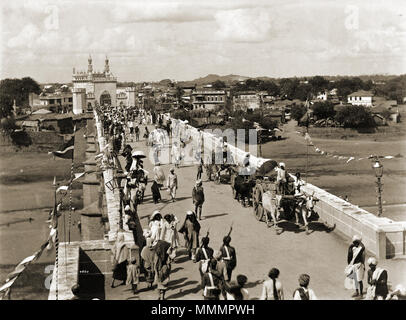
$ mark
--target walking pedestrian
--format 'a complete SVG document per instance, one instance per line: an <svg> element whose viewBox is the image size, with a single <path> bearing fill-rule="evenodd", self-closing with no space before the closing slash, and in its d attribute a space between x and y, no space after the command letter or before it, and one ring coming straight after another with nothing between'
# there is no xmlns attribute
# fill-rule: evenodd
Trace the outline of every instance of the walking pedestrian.
<svg viewBox="0 0 406 320"><path fill-rule="evenodd" d="M195 206L195 211L197 215L199 220L201 220L202 211L202 207L205 200L204 191L203 187L202 186L202 182L199 178L199 180L197 180L192 192L193 203Z"/></svg>
<svg viewBox="0 0 406 320"><path fill-rule="evenodd" d="M388 287L387 280L388 282L388 276L387 271L383 268L377 266L377 261L375 257L370 257L367 262L370 269L368 271L368 284L370 285L367 290L367 300L385 300L387 297L389 292Z"/></svg>
<svg viewBox="0 0 406 320"><path fill-rule="evenodd" d="M144 230L144 236L146 239L146 244L143 248L141 252L141 257L143 260L143 264L146 271L145 279L149 284L149 288L150 286L151 288L155 278L155 269L156 259L157 257L154 250L153 249L152 243L151 234L149 230Z"/></svg>
<svg viewBox="0 0 406 320"><path fill-rule="evenodd" d="M136 137L136 140L138 143L140 135L140 130L138 125L135 125L134 129Z"/></svg>
<svg viewBox="0 0 406 320"><path fill-rule="evenodd" d="M134 123L132 119L128 121L128 123L129 133L132 139L132 135L134 134Z"/></svg>
<svg viewBox="0 0 406 320"><path fill-rule="evenodd" d="M200 225L198 221L194 212L192 211L188 211L184 222L182 226L178 231L184 235L185 242L185 246L187 249L190 259L194 260L195 258L196 250L199 246L199 239Z"/></svg>
<svg viewBox="0 0 406 320"><path fill-rule="evenodd" d="M168 177L167 184L168 192L171 198L172 202L175 202L176 195L176 191L178 187L178 181L177 176L175 173L175 169L173 168L171 168Z"/></svg>
<svg viewBox="0 0 406 320"><path fill-rule="evenodd" d="M162 220L162 216L159 210L154 210L150 218L149 226L151 233L151 238L153 242L154 243L160 239L160 236L162 228L162 224L163 224Z"/></svg>
<svg viewBox="0 0 406 320"><path fill-rule="evenodd" d="M159 185L156 180L154 180L151 186L151 190L154 203L157 204L161 199L161 197Z"/></svg>
<svg viewBox="0 0 406 320"><path fill-rule="evenodd" d="M139 284L139 279L140 271L139 266L135 258L134 257L129 265L128 264L127 271L127 277L126 284L129 285L131 284L131 288L133 292L133 294L136 294L137 288L138 282Z"/></svg>
<svg viewBox="0 0 406 320"><path fill-rule="evenodd" d="M217 274L220 278L221 280L220 285L221 293L223 297L224 300L227 300L226 290L225 290L227 274L227 270L225 261L223 260L221 251L217 250L215 250L213 254L213 258L217 260L216 269Z"/></svg>
<svg viewBox="0 0 406 320"><path fill-rule="evenodd" d="M169 257L173 261L176 257L176 251L179 245L179 236L176 227L179 221L177 217L172 214L166 214L163 220L162 227L160 235L160 240L167 241L170 245L169 252L170 250Z"/></svg>
<svg viewBox="0 0 406 320"><path fill-rule="evenodd" d="M167 241L158 240L157 244L154 246L154 250L157 256L157 259L155 267L155 271L157 287L159 294L158 300L165 300L165 292L167 291L170 278L171 265L168 252L170 245Z"/></svg>
<svg viewBox="0 0 406 320"><path fill-rule="evenodd" d="M299 277L299 283L300 287L295 290L294 293L294 300L318 300L313 290L308 287L310 280L310 276L306 274L301 274Z"/></svg>
<svg viewBox="0 0 406 320"><path fill-rule="evenodd" d="M201 278L202 282L203 280L203 275L208 269L208 265L210 260L213 256L213 254L214 250L208 246L210 240L208 236L201 238L202 246L197 249L195 259L193 262L198 262L199 264L199 271Z"/></svg>
<svg viewBox="0 0 406 320"><path fill-rule="evenodd" d="M347 262L348 264L345 270L346 278L345 285L346 289L355 289L355 293L351 297L358 298L363 297L363 281L365 269L365 247L360 236L354 235L352 243L349 247L347 257Z"/></svg>
<svg viewBox="0 0 406 320"><path fill-rule="evenodd" d="M208 272L205 273L203 277L202 285L204 300L220 300L219 298L221 291L220 289L221 279L216 271L216 267L217 261L216 259L212 259L209 261L209 265Z"/></svg>
<svg viewBox="0 0 406 320"><path fill-rule="evenodd" d="M232 272L235 268L237 263L236 255L236 251L234 247L230 246L231 238L230 236L225 236L223 239L223 244L220 249L221 254L222 252L222 257L225 262L226 266L227 274L226 282L231 280Z"/></svg>
<svg viewBox="0 0 406 320"><path fill-rule="evenodd" d="M172 160L174 163L176 168L179 168L181 158L179 146L177 141L174 141L172 147L171 154L172 152Z"/></svg>
<svg viewBox="0 0 406 320"><path fill-rule="evenodd" d="M158 184L160 189L161 189L166 179L164 172L161 166L160 167L160 162L157 162L153 169L154 176L154 180L157 181Z"/></svg>
<svg viewBox="0 0 406 320"><path fill-rule="evenodd" d="M277 268L273 268L269 271L268 275L269 279L264 282L261 296L260 300L282 300L284 299L283 288L281 282L277 279L280 273L280 272Z"/></svg>
<svg viewBox="0 0 406 320"><path fill-rule="evenodd" d="M125 244L124 239L124 234L119 234L114 245L111 250L112 250L113 270L113 275L112 279L111 288L115 288L114 284L115 280L121 280L123 285L125 284L127 276L127 267L128 249Z"/></svg>
<svg viewBox="0 0 406 320"><path fill-rule="evenodd" d="M196 178L197 180L201 179L203 171L203 160L204 159L200 158L200 161L198 165L197 178Z"/></svg>

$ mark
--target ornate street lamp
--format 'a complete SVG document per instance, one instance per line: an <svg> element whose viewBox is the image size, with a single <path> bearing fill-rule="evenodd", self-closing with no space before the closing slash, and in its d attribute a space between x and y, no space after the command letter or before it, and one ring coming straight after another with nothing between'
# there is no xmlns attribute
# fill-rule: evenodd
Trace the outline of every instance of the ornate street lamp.
<svg viewBox="0 0 406 320"><path fill-rule="evenodd" d="M378 203L378 216L381 216L383 211L382 206L382 188L383 184L381 183L381 179L383 175L383 167L378 158L377 156L374 161L372 166L374 170L377 180L376 184L377 186L378 200L377 205Z"/></svg>

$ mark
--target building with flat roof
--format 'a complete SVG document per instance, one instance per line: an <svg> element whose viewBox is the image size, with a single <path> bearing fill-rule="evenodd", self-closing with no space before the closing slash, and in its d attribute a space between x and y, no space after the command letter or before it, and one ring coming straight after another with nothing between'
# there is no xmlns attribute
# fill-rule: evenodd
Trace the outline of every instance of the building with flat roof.
<svg viewBox="0 0 406 320"><path fill-rule="evenodd" d="M225 107L227 102L227 95L225 90L216 90L205 89L201 90L197 90L192 93L191 97L193 109L205 109L211 111L217 109L221 109Z"/></svg>

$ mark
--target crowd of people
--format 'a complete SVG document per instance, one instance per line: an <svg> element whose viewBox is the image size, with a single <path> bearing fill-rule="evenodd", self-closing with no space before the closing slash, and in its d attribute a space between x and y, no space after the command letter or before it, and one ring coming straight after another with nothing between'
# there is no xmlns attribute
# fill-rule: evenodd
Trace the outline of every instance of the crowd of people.
<svg viewBox="0 0 406 320"><path fill-rule="evenodd" d="M194 210L187 211L183 223L179 226L179 219L172 213L163 213L156 209L149 218L148 227L143 230L145 242L140 254L141 262L126 251L123 237L119 236L112 250L114 271L112 285L114 289L116 280L121 280L123 284L129 284L135 294L142 274L151 288L154 282L157 286L158 299L165 299L165 294L168 288L172 266L181 251L180 234L184 237L184 247L191 262L196 264L199 274L203 298L207 300L248 300L250 296L246 286L248 279L244 274L238 274L233 281L232 275L237 266L237 251L231 244L231 230L223 239L221 246L216 250L211 247L209 233L201 237L200 233L201 227L199 221L203 219L202 212L205 196L201 178L203 170L203 160L197 164L196 182L192 192ZM131 230L137 228L130 226L136 218L137 207L143 200L149 173L144 168L142 159L146 157L141 151L133 150L126 140L126 135L130 137L129 141L139 142L140 127L144 126L144 137L153 150L154 158L153 178L151 188L153 203L162 202L161 191L165 185L171 201L175 202L179 183L176 171L184 157L184 152L186 141L181 139L172 144L172 159L174 166L170 168L167 178L159 161L160 151L170 142L166 140L173 133L170 121L164 124L162 115L138 109L119 108L113 110L103 109L99 110L106 135L110 137L113 152L118 156L123 146L123 140L125 145L121 154L126 160L125 171L127 178L123 194L126 220ZM367 260L368 269L367 276L368 287L365 293L363 283L365 268L365 249L361 237L355 236L348 250L347 266L345 270L345 288L354 290L353 298L360 299L364 298L375 300L390 299L401 297L405 292L401 286L390 292L388 285L388 271L378 266L378 260L372 257ZM282 300L286 299L281 281L279 279L280 271L274 266L268 273L268 278L262 284L261 300ZM298 285L291 297L296 300L316 300L317 296L309 285L311 277L307 274L300 274L298 280ZM280 163L276 169L278 193L283 195L287 177L284 163ZM294 181L295 195L300 195L303 182L299 172ZM149 132L147 125L155 125L155 129Z"/></svg>

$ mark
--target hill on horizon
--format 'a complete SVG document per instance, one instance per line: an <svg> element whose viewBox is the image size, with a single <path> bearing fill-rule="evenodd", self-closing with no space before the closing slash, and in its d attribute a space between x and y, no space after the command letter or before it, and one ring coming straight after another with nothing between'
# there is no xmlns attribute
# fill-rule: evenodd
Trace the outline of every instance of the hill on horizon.
<svg viewBox="0 0 406 320"><path fill-rule="evenodd" d="M185 86L189 85L193 86L194 84L201 85L209 84L214 82L218 80L225 82L226 84L230 84L231 82L238 81L243 81L249 79L250 77L243 76L231 74L222 76L221 75L213 74L208 74L207 76L188 81L179 81L178 83L181 85L185 85Z"/></svg>
<svg viewBox="0 0 406 320"><path fill-rule="evenodd" d="M279 78L265 76L251 77L231 74L222 76L215 74L208 74L207 76L201 77L193 80L185 81L178 81L178 84L184 86L203 85L210 84L218 80L222 81L229 85L236 81L244 81L248 79L256 79L266 81L273 81L277 82L283 78L277 77ZM373 74L369 75L359 75L355 76L349 75L319 75L328 80L338 80L344 78L360 78L364 81L370 80L379 81L387 81L399 76L401 75L379 74ZM315 76L302 76L298 77L285 77L288 78L296 78L300 80L306 80L311 78Z"/></svg>

